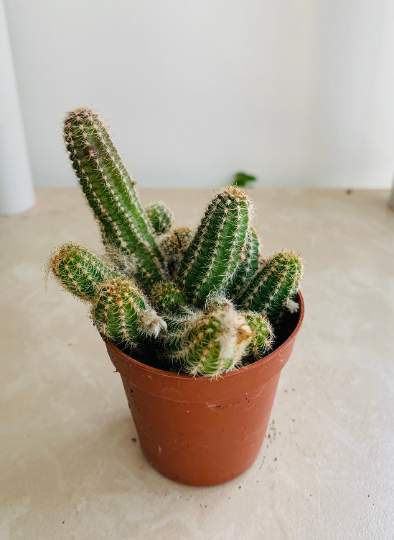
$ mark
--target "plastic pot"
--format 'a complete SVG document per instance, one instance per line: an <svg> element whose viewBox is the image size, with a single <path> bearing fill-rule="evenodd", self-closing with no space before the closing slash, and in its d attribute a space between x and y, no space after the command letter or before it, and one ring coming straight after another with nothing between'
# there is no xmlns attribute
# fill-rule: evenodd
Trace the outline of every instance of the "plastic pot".
<svg viewBox="0 0 394 540"><path fill-rule="evenodd" d="M203 377L193 377L175 374L142 364L126 355L110 342L106 341L109 356L121 376L129 405L136 427L143 452L152 466L165 476L180 483L198 486L221 484L236 477L248 469L256 459L264 439L281 371L290 356L304 317L304 301L299 292L300 311L287 318L282 327L280 339L281 345L264 358L250 365L228 373L215 380Z"/></svg>

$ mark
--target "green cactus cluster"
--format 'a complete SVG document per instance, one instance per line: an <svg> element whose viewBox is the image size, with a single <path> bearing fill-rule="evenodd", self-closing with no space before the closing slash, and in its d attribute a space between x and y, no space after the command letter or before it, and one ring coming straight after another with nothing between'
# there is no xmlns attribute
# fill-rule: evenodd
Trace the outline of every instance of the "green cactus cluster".
<svg viewBox="0 0 394 540"><path fill-rule="evenodd" d="M168 331L162 334L162 350L165 357L171 362L178 364L181 369L192 375L204 375L217 376L224 372L232 370L239 365L246 351L252 336L252 332L244 316L237 312L230 304L211 310L194 312L189 309L189 314L185 309L182 314L169 316Z"/></svg>
<svg viewBox="0 0 394 540"><path fill-rule="evenodd" d="M209 203L197 228L174 227L173 213L162 201L143 208L138 197L135 180L131 177L111 139L107 126L96 112L88 108L80 108L68 114L64 122L64 140L77 178L101 230L105 254L98 255L78 244L66 243L51 256L48 267L63 288L90 305L90 311L93 322L102 335L135 356L147 349L160 360L165 369L195 376L200 375L214 377L255 361L269 353L275 345L275 334L286 312L294 312L299 307L295 299L303 273L303 260L294 251L282 250L263 262L259 235L252 223L252 204L245 192L237 186L229 186L219 191Z"/></svg>

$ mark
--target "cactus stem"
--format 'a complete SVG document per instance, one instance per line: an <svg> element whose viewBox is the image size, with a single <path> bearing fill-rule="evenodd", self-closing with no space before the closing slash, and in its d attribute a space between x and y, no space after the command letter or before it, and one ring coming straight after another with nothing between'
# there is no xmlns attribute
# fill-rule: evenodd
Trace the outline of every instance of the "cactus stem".
<svg viewBox="0 0 394 540"><path fill-rule="evenodd" d="M234 187L229 187L222 190L210 203L193 239L188 248L181 262L177 277L189 298L197 305L202 305L211 291L219 291L224 288L232 276L235 269L239 263L239 257L243 250L251 213L251 207L250 200L242 190Z"/></svg>
<svg viewBox="0 0 394 540"><path fill-rule="evenodd" d="M303 273L303 262L300 256L292 250L282 250L271 257L262 268L258 270L248 285L242 296L238 299L238 303L244 307L267 315L272 324L276 325L286 309L294 309L293 305L288 303L296 295Z"/></svg>
<svg viewBox="0 0 394 540"><path fill-rule="evenodd" d="M69 243L63 245L52 255L47 264L47 276L50 271L59 282L63 288L85 301L92 301L98 293L100 286L105 280L118 274L112 264L107 264L104 257L100 257L79 244Z"/></svg>
<svg viewBox="0 0 394 540"><path fill-rule="evenodd" d="M165 274L161 261L161 255L155 243L152 225L143 210L134 187L135 183L130 176L110 138L107 128L99 115L90 109L78 109L68 114L65 121L64 137L74 169L79 179L82 188L96 216L100 221L104 229L103 242L116 245L128 253L138 255L141 272L141 282L147 288L156 281L165 278Z"/></svg>
<svg viewBox="0 0 394 540"><path fill-rule="evenodd" d="M143 344L147 336L152 336L156 337L160 331L166 329L166 323L151 307L144 296L134 282L126 278L121 277L118 277L107 280L103 285L96 301L92 309L92 317L99 330L115 343L126 343L132 346L139 346Z"/></svg>
<svg viewBox="0 0 394 540"><path fill-rule="evenodd" d="M241 254L241 260L233 276L228 292L232 299L240 297L247 287L253 276L258 269L260 252L260 239L257 230L252 226L248 232L247 239L243 250Z"/></svg>
<svg viewBox="0 0 394 540"><path fill-rule="evenodd" d="M159 235L167 232L170 228L173 222L174 218L172 211L168 208L164 202L160 201L156 203L152 203L145 208L145 211L147 215L155 233Z"/></svg>

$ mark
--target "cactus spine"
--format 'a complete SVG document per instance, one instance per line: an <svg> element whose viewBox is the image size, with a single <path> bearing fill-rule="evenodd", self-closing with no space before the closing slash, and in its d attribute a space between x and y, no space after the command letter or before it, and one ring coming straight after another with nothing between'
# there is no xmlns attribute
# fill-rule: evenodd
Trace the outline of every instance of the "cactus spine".
<svg viewBox="0 0 394 540"><path fill-rule="evenodd" d="M258 268L259 258L260 242L257 230L252 226L248 232L247 239L245 246L245 251L243 260L240 263L234 273L228 292L231 298L235 298L241 294L241 293L246 287Z"/></svg>
<svg viewBox="0 0 394 540"><path fill-rule="evenodd" d="M161 201L157 203L152 204L145 208L145 211L150 221L155 232L159 234L164 234L171 228L173 220L173 214L169 208Z"/></svg>
<svg viewBox="0 0 394 540"><path fill-rule="evenodd" d="M222 308L211 310L206 313L190 312L189 317L185 313L183 317L171 317L168 325L169 331L162 334L163 348L168 359L180 365L181 371L194 376L199 375L204 375L216 377L222 373L230 371L236 368L245 352L252 336L252 332L244 317L235 311L229 303Z"/></svg>
<svg viewBox="0 0 394 540"><path fill-rule="evenodd" d="M292 250L282 250L271 257L266 263L255 275L237 302L241 307L260 312L268 317L271 323L275 326L287 308L291 310L295 310L296 306L293 300L303 276L303 262L300 256Z"/></svg>
<svg viewBox="0 0 394 540"><path fill-rule="evenodd" d="M98 256L81 245L72 243L66 243L59 248L49 261L47 270L51 270L64 289L83 300L91 301L97 296L99 288L106 279L119 275L112 266L107 264Z"/></svg>
<svg viewBox="0 0 394 540"><path fill-rule="evenodd" d="M176 284L170 281L163 281L153 286L150 294L150 298L152 303L160 313L168 313L177 311L181 307L186 305L186 299Z"/></svg>
<svg viewBox="0 0 394 540"><path fill-rule="evenodd" d="M184 289L189 300L201 307L210 293L214 291L221 291L231 278L233 273L240 261L250 220L251 204L245 192L234 186L231 186L222 190L212 201L209 205L193 239L188 248L181 262L177 279Z"/></svg>
<svg viewBox="0 0 394 540"><path fill-rule="evenodd" d="M144 296L136 285L130 279L119 277L115 277L108 280L101 288L96 302L93 306L92 313L92 317L99 331L105 335L115 343L122 343L134 346L139 346L144 344L148 336L157 336L161 330L166 329L166 324L149 305Z"/></svg>
<svg viewBox="0 0 394 540"><path fill-rule="evenodd" d="M272 349L275 337L273 331L273 329L267 317L255 312L250 311L242 312L242 313L253 333L252 338L248 346L247 352L252 356L253 360L259 359L267 354Z"/></svg>
<svg viewBox="0 0 394 540"><path fill-rule="evenodd" d="M104 241L109 243L138 258L140 283L147 287L163 278L162 258L154 239L151 225L141 206L135 187L136 182L132 180L120 157L100 116L94 110L83 108L69 113L64 122L64 137L71 161L81 186L96 217L101 223Z"/></svg>

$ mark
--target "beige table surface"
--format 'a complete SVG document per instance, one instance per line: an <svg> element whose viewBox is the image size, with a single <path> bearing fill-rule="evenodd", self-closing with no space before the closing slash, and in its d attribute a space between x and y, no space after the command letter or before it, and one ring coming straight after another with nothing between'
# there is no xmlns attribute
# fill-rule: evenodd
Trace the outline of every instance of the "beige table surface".
<svg viewBox="0 0 394 540"><path fill-rule="evenodd" d="M213 540L274 540L278 539L389 540L394 539L394 213L386 208L387 191L368 191L252 190L257 220L266 254L287 246L300 251L307 260L306 277L302 287L306 305L306 319L290 361L283 371L272 414L269 435L255 464L242 476L226 485L210 488L193 488L172 483L150 467L141 453L120 380L108 358L102 341L86 316L86 307L61 291L52 280L45 291L43 270L48 253L58 244L71 239L95 248L99 246L98 230L78 189L39 189L37 207L23 215L0 219L1 271L0 320L1 346L0 383L0 539ZM165 198L174 209L178 224L195 224L213 190L140 190L143 203Z"/></svg>

